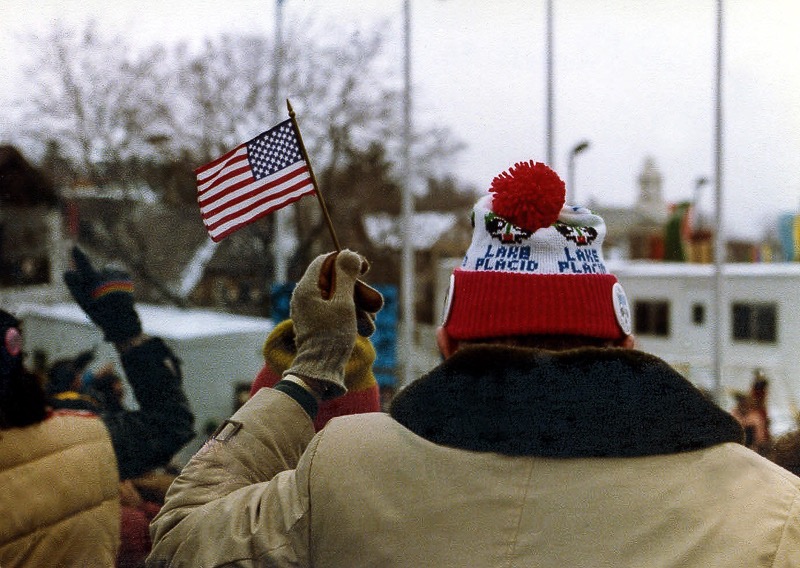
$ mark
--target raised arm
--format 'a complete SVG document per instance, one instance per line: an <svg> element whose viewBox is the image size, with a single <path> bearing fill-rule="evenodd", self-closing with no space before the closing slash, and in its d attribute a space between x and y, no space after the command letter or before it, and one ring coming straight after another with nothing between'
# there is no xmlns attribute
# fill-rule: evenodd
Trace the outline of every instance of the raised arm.
<svg viewBox="0 0 800 568"><path fill-rule="evenodd" d="M108 268L96 271L87 256L77 246L72 249L73 267L65 273L64 279L74 299L103 333L106 340L113 343L119 353L126 376L139 406L139 410L104 413L103 418L108 428L116 454L121 478L125 479L138 476L155 467L166 464L194 435L194 417L183 388L180 363L166 344L160 338L151 338L144 334L134 301L132 280L125 271Z"/></svg>
<svg viewBox="0 0 800 568"><path fill-rule="evenodd" d="M316 442L312 420L320 400L340 396L347 391L344 368L354 345L358 326L354 294L355 279L367 269L363 259L355 253L346 251L320 256L309 267L293 293L290 310L296 333L297 357L274 388L262 388L230 418L189 462L167 493L165 505L150 527L154 547L147 566L253 565L259 560L273 566L302 566L308 563L310 535L308 513L310 509L309 481Z"/></svg>

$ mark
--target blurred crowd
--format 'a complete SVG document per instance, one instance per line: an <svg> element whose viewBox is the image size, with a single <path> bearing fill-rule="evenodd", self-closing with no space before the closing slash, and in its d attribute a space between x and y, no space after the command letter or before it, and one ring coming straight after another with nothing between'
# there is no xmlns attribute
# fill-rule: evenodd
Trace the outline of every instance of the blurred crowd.
<svg viewBox="0 0 800 568"><path fill-rule="evenodd" d="M744 445L790 471L796 475L800 475L800 426L797 422L800 416L792 416L795 420L794 428L775 437L772 431L772 422L768 408L769 381L767 376L759 367L754 370L749 391L734 390L732 393L735 403L730 413L738 420L744 431Z"/></svg>
<svg viewBox="0 0 800 568"><path fill-rule="evenodd" d="M0 310L0 429L0 479L9 489L0 498L4 514L0 524L0 566L142 566L151 546L148 525L159 509L176 472L169 465L174 456L194 435L194 417L183 388L180 362L160 338L144 335L133 300L132 282L126 272L110 269L96 270L82 250L73 249L73 265L64 277L74 298L117 350L126 381L109 361L91 370L95 352L90 349L51 363L37 360L37 372L28 368L24 346L24 323L11 313ZM137 407L129 410L124 404L125 384L131 388Z"/></svg>
<svg viewBox="0 0 800 568"><path fill-rule="evenodd" d="M0 309L0 335L3 339L0 377L0 480L17 480L26 490L5 492L1 509L20 511L0 523L0 566L115 566L119 568L142 568L152 545L148 526L162 507L167 490L180 470L172 458L194 435L193 417L181 383L180 362L160 339L143 335L133 303L129 275L116 271L96 272L83 252L75 248L72 275L83 269L85 285L101 293L73 293L80 299L92 298L87 312L116 347L126 375L119 374L114 361L96 361L95 346L52 362L39 353L32 365L27 364L22 321L10 313ZM380 395L372 367L376 354L371 341L361 337L348 363L347 374L354 379L348 394L324 404L314 425L320 430L331 417L380 410ZM253 379L251 393L276 384L295 356L294 331L290 319L277 325L264 342L264 367ZM125 406L126 383L132 385L138 409L132 410ZM43 487L57 488L35 499L40 506L27 506L26 497L40 493ZM104 290L111 290L106 307L96 305Z"/></svg>

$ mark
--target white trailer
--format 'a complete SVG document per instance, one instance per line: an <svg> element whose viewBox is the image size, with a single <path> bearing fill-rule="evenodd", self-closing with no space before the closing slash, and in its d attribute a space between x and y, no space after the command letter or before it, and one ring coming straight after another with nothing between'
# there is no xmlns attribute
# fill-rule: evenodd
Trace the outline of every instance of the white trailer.
<svg viewBox="0 0 800 568"><path fill-rule="evenodd" d="M206 439L206 429L230 416L237 403L237 393L248 387L263 364L261 350L264 340L273 327L271 320L227 314L214 311L136 304L145 333L162 338L173 350L182 363L184 386L196 419L195 425L196 437L176 456L176 462L182 466ZM113 362L123 376L119 359L111 345L103 341L102 335L75 303L64 303L52 305L22 304L13 312L22 320L26 352L32 353L38 349L46 354L50 362L67 357L72 357L84 350L97 346L97 355L91 367L95 369L108 362ZM127 406L135 407L128 388Z"/></svg>
<svg viewBox="0 0 800 568"><path fill-rule="evenodd" d="M714 319L717 289L715 266L706 264L667 263L620 261L606 264L623 284L633 311L636 340L639 348L663 358L696 385L711 390L715 387L714 373L717 325L721 325L719 352L722 388L727 394L732 390L748 391L755 369L761 369L769 380L769 408L774 420L774 430L779 432L795 426L792 414L800 404L800 305L797 300L800 289L800 263L779 263L727 264L722 267L720 283L721 312L719 324Z"/></svg>

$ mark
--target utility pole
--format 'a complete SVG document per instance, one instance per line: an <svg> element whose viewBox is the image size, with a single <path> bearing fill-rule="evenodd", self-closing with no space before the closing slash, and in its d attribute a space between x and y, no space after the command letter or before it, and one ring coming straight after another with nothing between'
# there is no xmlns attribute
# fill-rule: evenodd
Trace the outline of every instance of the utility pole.
<svg viewBox="0 0 800 568"><path fill-rule="evenodd" d="M413 336L415 324L414 256L412 239L414 208L412 186L411 155L412 120L411 107L411 11L410 0L404 0L403 10L404 14L404 82L402 168L403 172L402 216L401 300L401 334L399 343L401 356L399 358L401 371L399 388L409 385L413 378L413 365L414 349Z"/></svg>
<svg viewBox="0 0 800 568"><path fill-rule="evenodd" d="M714 294L715 298L714 307L715 316L714 353L714 395L718 403L722 403L724 394L722 383L723 364L722 355L725 335L724 322L723 268L726 254L725 245L725 233L723 225L723 111L722 83L723 63L723 0L717 0L716 55L715 98L715 130L714 134L715 146L714 152L715 160L715 224L716 228L714 254Z"/></svg>
<svg viewBox="0 0 800 568"><path fill-rule="evenodd" d="M286 207L273 212L273 233L272 244L274 264L274 284L284 284L288 278L288 258L290 252L287 248L286 240L288 220L289 211ZM282 81L283 51L283 4L285 0L275 0L275 40L273 62L274 70L272 80L272 106L275 118L272 122L276 122L283 111Z"/></svg>

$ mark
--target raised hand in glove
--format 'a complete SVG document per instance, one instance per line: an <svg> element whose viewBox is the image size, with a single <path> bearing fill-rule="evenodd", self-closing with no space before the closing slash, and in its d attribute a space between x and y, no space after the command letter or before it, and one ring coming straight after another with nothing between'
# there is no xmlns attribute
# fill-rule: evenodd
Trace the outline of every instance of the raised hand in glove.
<svg viewBox="0 0 800 568"><path fill-rule="evenodd" d="M134 306L133 285L130 275L121 270L106 268L100 271L95 270L84 252L75 246L72 250L74 268L64 272L64 280L73 298L90 318L103 332L106 340L115 343L122 343L142 333L141 322Z"/></svg>
<svg viewBox="0 0 800 568"><path fill-rule="evenodd" d="M383 297L379 292L360 280L356 280L354 286L353 297L356 309L357 333L363 337L371 337L376 330L375 321L377 313L383 306ZM326 256L320 270L319 285L326 300L329 296L335 272L335 261L338 253L333 253ZM361 275L365 274L369 269L369 263L362 257Z"/></svg>
<svg viewBox="0 0 800 568"><path fill-rule="evenodd" d="M379 293L361 282L359 286L368 289L359 293L366 295L369 299L362 308L358 308L355 300L357 279L369 269L367 261L355 252L346 249L339 252L319 256L312 262L295 288L290 303L290 314L295 330L296 357L289 368L283 373L315 381L319 388L314 389L322 399L335 398L348 392L345 382L345 365L350 357L355 342L360 320L365 332L371 333L369 325L374 332L374 324L369 314L374 314L382 304L382 298ZM359 318L359 310L365 314Z"/></svg>

